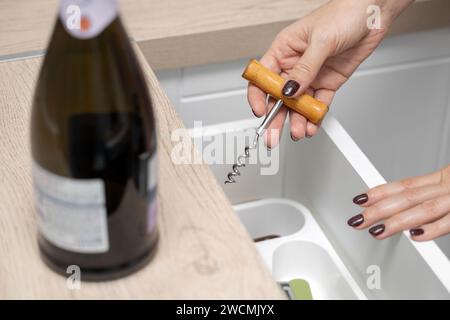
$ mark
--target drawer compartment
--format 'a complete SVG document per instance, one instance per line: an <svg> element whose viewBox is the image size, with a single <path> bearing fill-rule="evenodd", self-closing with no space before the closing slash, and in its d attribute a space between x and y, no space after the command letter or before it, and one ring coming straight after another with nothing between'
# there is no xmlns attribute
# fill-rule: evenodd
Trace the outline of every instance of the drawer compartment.
<svg viewBox="0 0 450 320"><path fill-rule="evenodd" d="M242 168L236 184L224 184L224 190L234 205L236 210L251 236L257 238L271 236L255 244L267 266L277 281L286 282L293 277L308 280L314 299L450 299L450 262L434 241L419 243L412 241L406 231L383 241L373 239L366 231L355 231L346 224L347 219L361 210L351 202L353 196L379 184L385 183L384 179L336 119L330 114L323 123L321 132L315 137L295 143L288 138L289 134L284 133L280 144L278 164L280 169L273 175L261 175L259 164L249 164ZM250 131L260 123L260 118L220 124L204 128L200 131L191 132L198 146L205 146L201 141L212 141L232 135L241 143L239 147L231 147L225 142L224 153L243 150L242 146ZM231 168L231 162L210 164L211 168L220 182L224 181ZM379 285L370 285L375 276L379 281ZM318 269L323 276L317 276Z"/></svg>
<svg viewBox="0 0 450 320"><path fill-rule="evenodd" d="M280 237L256 243L257 247L266 264L270 267L275 280L281 283L285 283L295 279L301 279L307 281L310 287L313 299L367 299L364 295L331 245L308 209L299 203L291 200L273 198L255 201L234 206L236 211L244 225L249 231L252 237L261 238L277 234ZM279 225L290 226L290 228L285 228L280 231ZM287 229L291 232L283 233Z"/></svg>

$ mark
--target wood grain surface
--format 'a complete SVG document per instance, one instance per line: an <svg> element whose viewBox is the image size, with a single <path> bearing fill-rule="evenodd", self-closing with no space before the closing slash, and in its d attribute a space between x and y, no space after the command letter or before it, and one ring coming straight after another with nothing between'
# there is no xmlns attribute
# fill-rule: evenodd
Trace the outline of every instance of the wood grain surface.
<svg viewBox="0 0 450 320"><path fill-rule="evenodd" d="M178 0L151 1L145 0L120 0L122 15L130 35L136 40L154 69L163 69L210 63L260 55L267 49L276 34L287 25L304 16L329 0L192 0L188 1ZM54 22L58 0L0 0L0 59L19 54L40 50L44 50ZM397 20L392 29L393 33L414 31L450 25L450 2L446 0L432 0L417 3L409 9Z"/></svg>
<svg viewBox="0 0 450 320"><path fill-rule="evenodd" d="M82 283L81 290L69 290L66 285L66 278L56 274L46 267L39 257L36 238L37 230L30 173L29 119L32 96L41 58L35 58L10 62L0 62L0 233L0 299L46 298L51 299L117 299L220 298L271 298L280 299L285 297L261 261L255 247L208 167L204 165L174 165L169 157L174 143L170 139L172 130L182 127L182 123L160 87L152 71L139 53L155 105L159 152L159 204L158 225L160 233L159 249L153 261L142 270L126 278L102 283Z"/></svg>

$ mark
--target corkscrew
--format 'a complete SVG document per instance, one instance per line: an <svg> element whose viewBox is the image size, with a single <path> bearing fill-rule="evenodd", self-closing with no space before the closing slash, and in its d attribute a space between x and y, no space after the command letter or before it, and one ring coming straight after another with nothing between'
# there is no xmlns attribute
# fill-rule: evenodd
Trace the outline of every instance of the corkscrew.
<svg viewBox="0 0 450 320"><path fill-rule="evenodd" d="M265 102L268 103L270 97L278 100L265 118L261 124L256 130L253 142L250 146L246 146L244 150L244 154L238 156L237 161L232 167L232 171L228 173L225 184L236 183L236 176L240 176L240 168L245 167L246 161L250 156L250 150L257 148L259 138L265 131L277 114L283 105L301 114L311 122L318 125L324 118L328 111L328 106L322 102L317 100L309 95L305 94L295 98L288 98L282 95L282 91L285 81L282 77L266 68L256 60L251 60L241 76L258 87L263 91L267 93L268 97Z"/></svg>
<svg viewBox="0 0 450 320"><path fill-rule="evenodd" d="M240 175L239 168L245 167L246 159L250 157L250 149L256 149L258 144L259 138L264 132L270 124L271 122L283 105L283 100L279 99L275 104L260 126L256 129L255 136L253 142L251 146L246 146L244 150L244 154L238 156L237 161L232 167L232 171L228 173L227 177L228 179L224 184L232 183L236 183L235 177ZM269 96L267 96L266 102L268 105Z"/></svg>

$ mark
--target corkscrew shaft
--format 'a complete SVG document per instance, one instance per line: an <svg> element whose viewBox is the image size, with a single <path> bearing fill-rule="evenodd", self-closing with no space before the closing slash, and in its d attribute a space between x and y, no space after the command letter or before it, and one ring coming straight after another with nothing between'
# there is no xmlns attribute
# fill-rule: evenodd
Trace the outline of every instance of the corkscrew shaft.
<svg viewBox="0 0 450 320"><path fill-rule="evenodd" d="M237 162L233 165L232 170L227 176L228 180L225 181L225 184L232 183L236 183L235 177L240 175L239 167L240 168L245 166L246 159L250 157L250 150L257 148L259 138L264 132L268 127L275 117L283 105L283 100L279 99L275 104L265 118L261 124L256 130L255 137L251 146L245 147L244 154L238 156Z"/></svg>
<svg viewBox="0 0 450 320"><path fill-rule="evenodd" d="M270 111L265 118L261 125L257 128L256 133L257 136L261 136L263 133L267 128L275 117L283 105L283 100L279 99L281 100L278 100Z"/></svg>

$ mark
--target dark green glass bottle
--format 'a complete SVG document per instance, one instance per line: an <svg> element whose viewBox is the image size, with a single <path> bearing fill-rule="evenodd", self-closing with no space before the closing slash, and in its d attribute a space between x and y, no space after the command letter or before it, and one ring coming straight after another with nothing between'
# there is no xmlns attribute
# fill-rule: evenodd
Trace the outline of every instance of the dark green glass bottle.
<svg viewBox="0 0 450 320"><path fill-rule="evenodd" d="M60 11L37 82L32 110L31 129L31 139L34 183L39 227L39 245L44 261L57 271L65 275L69 266L78 266L81 270L81 280L105 280L123 276L145 265L155 253L157 241L156 214L157 209L156 196L156 136L152 104L145 81L117 11L116 0L60 0Z"/></svg>

